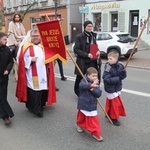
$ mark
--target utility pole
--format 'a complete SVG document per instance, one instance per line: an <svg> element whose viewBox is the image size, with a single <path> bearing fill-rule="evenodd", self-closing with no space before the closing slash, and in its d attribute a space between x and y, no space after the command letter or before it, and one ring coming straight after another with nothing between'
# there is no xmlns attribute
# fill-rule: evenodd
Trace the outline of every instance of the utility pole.
<svg viewBox="0 0 150 150"><path fill-rule="evenodd" d="M57 19L57 1L59 0L53 0L55 4L55 19Z"/></svg>

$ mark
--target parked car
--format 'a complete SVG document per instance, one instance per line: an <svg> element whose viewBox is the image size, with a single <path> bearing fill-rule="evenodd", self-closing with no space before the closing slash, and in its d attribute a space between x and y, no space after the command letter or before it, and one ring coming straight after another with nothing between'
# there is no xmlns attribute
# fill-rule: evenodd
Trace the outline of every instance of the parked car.
<svg viewBox="0 0 150 150"><path fill-rule="evenodd" d="M130 34L125 32L96 32L97 34L96 40L97 40L98 47L101 53L101 56L108 56L106 55L110 52L108 51L114 50L118 51L120 56L123 56L127 58L129 57L133 48L135 44L136 39L130 36ZM134 55L137 52L138 48L136 47L133 53ZM73 51L74 44L72 45L72 49Z"/></svg>

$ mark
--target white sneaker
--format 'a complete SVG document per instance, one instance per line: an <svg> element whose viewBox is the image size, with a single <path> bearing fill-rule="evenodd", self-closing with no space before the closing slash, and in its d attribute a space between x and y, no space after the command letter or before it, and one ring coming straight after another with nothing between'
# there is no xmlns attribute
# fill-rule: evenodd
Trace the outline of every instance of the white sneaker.
<svg viewBox="0 0 150 150"><path fill-rule="evenodd" d="M101 138L99 138L94 135L92 135L94 139L95 138L97 141L102 142L103 141L103 137L101 136L99 137Z"/></svg>
<svg viewBox="0 0 150 150"><path fill-rule="evenodd" d="M76 128L79 133L83 132L84 130L80 127L77 125L76 124Z"/></svg>

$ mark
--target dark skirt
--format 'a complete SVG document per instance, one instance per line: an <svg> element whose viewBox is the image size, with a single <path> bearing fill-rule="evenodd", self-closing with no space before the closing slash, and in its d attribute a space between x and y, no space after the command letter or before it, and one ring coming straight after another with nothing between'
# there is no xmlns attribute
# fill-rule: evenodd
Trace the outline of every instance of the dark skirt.
<svg viewBox="0 0 150 150"><path fill-rule="evenodd" d="M7 118L15 116L14 115L14 114L7 100L7 92L8 80L8 76L3 76L5 77L0 77L0 118L4 118L8 117Z"/></svg>
<svg viewBox="0 0 150 150"><path fill-rule="evenodd" d="M28 101L26 102L26 106L32 113L36 114L40 113L43 109L44 108L42 107L46 105L47 97L47 90L35 91L29 88L27 88L27 93Z"/></svg>

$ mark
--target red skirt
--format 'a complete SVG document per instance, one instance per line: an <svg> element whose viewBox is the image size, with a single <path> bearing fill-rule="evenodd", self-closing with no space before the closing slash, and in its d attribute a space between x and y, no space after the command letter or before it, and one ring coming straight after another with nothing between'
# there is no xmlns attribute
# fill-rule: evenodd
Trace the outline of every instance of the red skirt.
<svg viewBox="0 0 150 150"><path fill-rule="evenodd" d="M99 120L98 115L94 116L85 116L79 109L77 115L77 119L76 123L77 125L85 130L86 130L92 134L93 135L99 138L100 138L101 134L101 129Z"/></svg>
<svg viewBox="0 0 150 150"><path fill-rule="evenodd" d="M112 99L106 98L106 107L105 108L107 113L110 117L110 118L114 119L118 119L120 115L121 116L126 116L125 108L124 107L120 96L118 96Z"/></svg>

